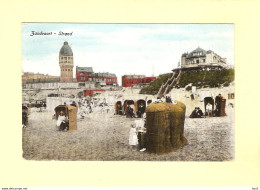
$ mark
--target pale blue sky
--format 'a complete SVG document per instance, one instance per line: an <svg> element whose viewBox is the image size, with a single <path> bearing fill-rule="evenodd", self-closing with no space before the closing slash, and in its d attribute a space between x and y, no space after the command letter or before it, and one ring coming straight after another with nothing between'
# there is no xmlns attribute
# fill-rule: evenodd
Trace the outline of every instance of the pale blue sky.
<svg viewBox="0 0 260 190"><path fill-rule="evenodd" d="M172 68L176 68L182 53L191 51L198 47L198 46L206 50L211 49L222 57L226 57L229 64L234 64L233 58L234 54L234 24L61 24L53 23L51 24L41 23L22 24L22 64L23 72L36 72L53 75L60 75L58 59L59 51L62 46L64 41L68 41L74 54L74 78L76 65L88 67L93 67L94 72L110 72L116 74L121 84L121 76L125 74L143 74L149 76L153 74L157 76L160 74L171 72ZM73 32L71 36L60 36L56 35L46 36L30 36L31 31L42 32Z"/></svg>

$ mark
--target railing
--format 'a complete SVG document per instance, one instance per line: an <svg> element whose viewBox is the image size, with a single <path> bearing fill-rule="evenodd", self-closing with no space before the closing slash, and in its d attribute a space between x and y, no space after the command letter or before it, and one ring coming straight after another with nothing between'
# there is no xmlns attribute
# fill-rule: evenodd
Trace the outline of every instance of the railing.
<svg viewBox="0 0 260 190"><path fill-rule="evenodd" d="M218 66L225 67L228 65L221 63L209 63L211 64L202 63L196 64L198 63L194 64L182 65L182 68L192 68L197 67L212 66Z"/></svg>

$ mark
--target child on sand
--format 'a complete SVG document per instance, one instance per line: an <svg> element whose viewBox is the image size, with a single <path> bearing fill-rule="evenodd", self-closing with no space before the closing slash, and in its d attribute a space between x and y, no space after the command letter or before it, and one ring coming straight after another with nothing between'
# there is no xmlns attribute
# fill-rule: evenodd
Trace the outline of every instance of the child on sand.
<svg viewBox="0 0 260 190"><path fill-rule="evenodd" d="M137 133L136 128L134 124L132 124L131 127L129 135L129 145L137 145L138 143Z"/></svg>

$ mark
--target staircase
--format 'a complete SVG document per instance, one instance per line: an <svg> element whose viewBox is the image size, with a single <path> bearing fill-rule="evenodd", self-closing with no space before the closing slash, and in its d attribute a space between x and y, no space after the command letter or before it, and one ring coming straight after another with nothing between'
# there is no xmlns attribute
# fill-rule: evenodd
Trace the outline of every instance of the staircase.
<svg viewBox="0 0 260 190"><path fill-rule="evenodd" d="M171 89L175 87L178 83L181 73L181 70L177 70L179 71L174 71L172 77L167 80L166 83L161 86L157 94L157 98L160 98L165 97L166 94L170 92Z"/></svg>

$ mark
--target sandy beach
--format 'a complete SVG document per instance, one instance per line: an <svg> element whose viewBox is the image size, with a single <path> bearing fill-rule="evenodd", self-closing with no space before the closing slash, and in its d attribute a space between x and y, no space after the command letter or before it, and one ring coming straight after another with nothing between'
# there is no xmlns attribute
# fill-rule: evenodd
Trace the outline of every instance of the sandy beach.
<svg viewBox="0 0 260 190"><path fill-rule="evenodd" d="M228 161L234 159L234 108L228 106L226 110L228 116L221 117L198 118L194 119L188 118L188 114L186 114L184 135L188 140L189 144L182 149L167 154L157 155L139 151L137 147L128 145L128 141L130 126L136 118L127 118L124 116L102 113L92 113L82 120L78 120L78 127L76 131L67 131L69 132L58 131L56 125L56 120L52 119L52 114L49 112L31 112L29 116L29 126L23 129L23 158L30 160L82 160L127 161L199 161Z"/></svg>

